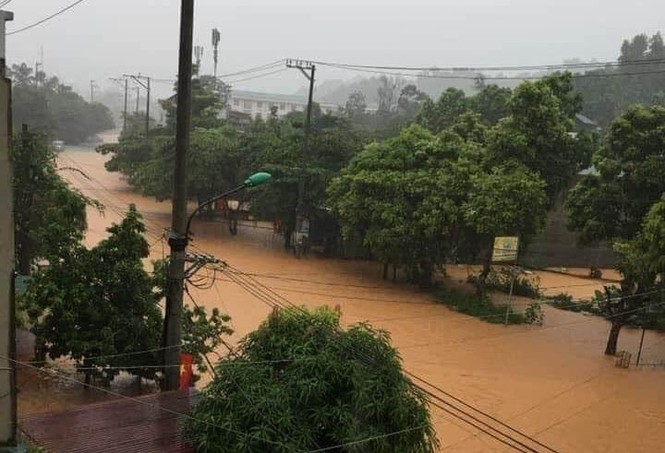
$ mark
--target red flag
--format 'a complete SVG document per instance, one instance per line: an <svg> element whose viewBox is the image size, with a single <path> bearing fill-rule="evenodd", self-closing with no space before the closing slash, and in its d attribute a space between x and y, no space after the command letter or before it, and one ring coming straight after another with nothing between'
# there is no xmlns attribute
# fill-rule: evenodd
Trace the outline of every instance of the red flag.
<svg viewBox="0 0 665 453"><path fill-rule="evenodd" d="M188 389L191 383L193 372L193 355L185 353L181 353L180 358L180 389Z"/></svg>

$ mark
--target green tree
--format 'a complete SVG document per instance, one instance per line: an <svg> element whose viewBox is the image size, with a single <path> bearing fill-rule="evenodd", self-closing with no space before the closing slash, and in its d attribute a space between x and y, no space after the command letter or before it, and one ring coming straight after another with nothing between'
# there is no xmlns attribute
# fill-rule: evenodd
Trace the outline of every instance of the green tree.
<svg viewBox="0 0 665 453"><path fill-rule="evenodd" d="M367 108L366 99L364 95L361 91L355 91L349 95L349 97L345 105L344 113L347 117L352 118L365 114L366 108Z"/></svg>
<svg viewBox="0 0 665 453"><path fill-rule="evenodd" d="M11 150L11 159L13 166L14 209L16 268L21 275L30 275L34 263L42 258L55 262L63 254L77 245L82 238L87 227L86 220L86 206L97 204L69 186L65 180L58 174L55 151L49 146L46 137L42 134L34 134L28 132L15 136ZM71 171L63 167L61 171Z"/></svg>
<svg viewBox="0 0 665 453"><path fill-rule="evenodd" d="M665 311L662 306L665 302L663 290L665 289L665 220L665 198L659 202L654 204L647 214L641 229L632 240L619 240L613 244L618 256L617 268L623 277L620 287L606 287L604 297L600 299L601 312L611 323L605 354L610 355L616 354L618 339L622 327L628 323L662 329L665 324Z"/></svg>
<svg viewBox="0 0 665 453"><path fill-rule="evenodd" d="M572 134L574 123L573 119L580 106L579 96L574 93L570 73L552 75L535 82L524 82L515 89L509 105L510 115L499 122L489 135L488 144L491 160L496 166L510 161L519 162L540 176L546 182L546 190L551 207L559 194L568 187L572 178L582 169L588 167L588 151L582 144L587 144L587 140L581 141Z"/></svg>
<svg viewBox="0 0 665 453"><path fill-rule="evenodd" d="M338 314L327 308L311 311L295 308L274 313L256 330L242 340L237 353L216 364L216 376L206 388L190 419L185 422L185 435L199 451L260 452L268 451L287 452L329 448L336 451L401 452L435 452L438 444L428 411L426 395L404 375L398 353L390 344L388 333L362 323L342 331ZM211 425L203 420L215 420L223 429ZM358 351L365 351L360 358Z"/></svg>
<svg viewBox="0 0 665 453"><path fill-rule="evenodd" d="M431 131L437 133L449 128L456 122L461 115L468 111L469 107L469 102L462 90L454 88L450 88L443 92L437 101L433 101L429 99L425 100L419 113L416 118L417 123Z"/></svg>
<svg viewBox="0 0 665 453"><path fill-rule="evenodd" d="M53 139L59 139L71 144L78 144L97 133L115 127L110 110L104 105L97 103L88 103L79 95L73 92L71 88L61 83L57 77L49 77L42 72L34 75L31 68L24 63L20 65L14 65L9 72L9 76L14 80L13 99L13 123L16 130L20 129L23 124L27 124L33 131L45 133Z"/></svg>
<svg viewBox="0 0 665 453"><path fill-rule="evenodd" d="M395 107L396 106L400 91L405 83L404 80L398 77L390 77L383 75L379 77L379 85L377 89L378 109L378 113L387 113L392 112Z"/></svg>
<svg viewBox="0 0 665 453"><path fill-rule="evenodd" d="M123 369L135 375L153 379L159 361L156 354L130 354L135 352L157 349L160 343L162 317L157 303L158 299L151 276L144 270L142 261L149 255L148 245L143 236L145 228L133 204L123 221L108 228L109 237L90 250L78 245L52 262L46 270L37 274L21 302L28 309L33 329L38 341L38 357L70 357L75 361L77 368L85 374L88 384L93 376L109 382Z"/></svg>
<svg viewBox="0 0 665 453"><path fill-rule="evenodd" d="M228 86L210 76L201 76L195 74L192 80L191 117L192 118L191 125L192 129L202 128L207 129L219 128L223 123L220 114L226 104L228 97ZM177 91L177 82L174 88L176 94L165 100L159 101L165 112L166 123L165 126L167 131L174 134L176 127Z"/></svg>
<svg viewBox="0 0 665 453"><path fill-rule="evenodd" d="M665 47L662 36L659 32L654 35L639 34L630 39L625 39L621 47L617 66L607 67L590 71L575 78L575 87L583 96L585 114L595 120L602 126L608 125L631 106L637 104L644 104L649 105L661 103L665 92Z"/></svg>
<svg viewBox="0 0 665 453"><path fill-rule="evenodd" d="M640 228L647 212L665 191L665 162L662 156L662 151L665 147L665 132L662 127L665 122L665 107L657 106L649 107L637 106L630 109L610 126L605 144L594 156L593 161L596 172L583 178L569 194L566 203L568 224L571 229L581 233L581 239L585 244L601 240L624 239L632 239Z"/></svg>
<svg viewBox="0 0 665 453"><path fill-rule="evenodd" d="M380 143L373 143L365 147L329 186L329 203L341 222L346 240L359 240L377 258L385 264L402 265L409 269L413 276L419 275L421 286L426 287L431 286L434 267L445 260L451 247L452 230L461 215L459 209L468 187L468 179L463 171L455 171L455 159L475 145L464 143L462 139L440 140L421 127L414 125L402 131L399 136Z"/></svg>
<svg viewBox="0 0 665 453"><path fill-rule="evenodd" d="M428 95L417 88L416 85L410 84L402 88L397 104L397 112L404 124L408 124L415 119L423 103L429 99Z"/></svg>
<svg viewBox="0 0 665 453"><path fill-rule="evenodd" d="M489 125L494 125L502 118L508 115L509 111L509 102L511 98L512 92L510 88L503 88L492 84L483 86L481 91L469 98L469 109L477 113Z"/></svg>
<svg viewBox="0 0 665 453"><path fill-rule="evenodd" d="M469 196L463 207L465 225L470 230L472 241L484 252L483 269L478 279L478 292L483 297L486 280L490 272L493 242L496 236L518 236L524 243L543 227L547 211L547 199L545 189L545 183L538 175L522 166L501 166L492 168L489 172L481 171L472 175Z"/></svg>
<svg viewBox="0 0 665 453"><path fill-rule="evenodd" d="M604 240L617 243L619 255L619 268L623 279L621 288L611 293L615 308L629 311L641 307L643 300L634 296L648 289L650 279L642 278L648 268L647 257L652 255L638 247L641 239L634 243L645 223L645 218L654 204L659 202L665 190L665 162L662 151L665 147L665 132L662 126L665 122L665 108L658 106L647 107L637 106L630 109L613 123L609 131L605 146L598 150L593 159L596 172L583 178L569 194L566 201L567 221L569 228L580 233L580 242L589 243ZM611 319L613 325L605 353L615 354L620 330L629 317L615 313ZM659 250L653 242L654 252Z"/></svg>
<svg viewBox="0 0 665 453"><path fill-rule="evenodd" d="M312 234L324 240L321 236L322 230L336 230L333 220L329 217L326 201L326 188L329 182L363 146L365 139L361 131L346 120L328 115L324 115L313 120L307 155L303 155L302 147L303 131L295 124L285 121L276 121L261 125L248 134L245 144L247 154L255 153L256 158L252 165L257 169L264 169L270 172L273 178L270 184L257 190L252 200L252 209L259 218L275 220L281 224L286 246L290 246L291 234L294 230L299 178L303 177L305 181L305 191L303 203L304 212L308 215L312 224Z"/></svg>

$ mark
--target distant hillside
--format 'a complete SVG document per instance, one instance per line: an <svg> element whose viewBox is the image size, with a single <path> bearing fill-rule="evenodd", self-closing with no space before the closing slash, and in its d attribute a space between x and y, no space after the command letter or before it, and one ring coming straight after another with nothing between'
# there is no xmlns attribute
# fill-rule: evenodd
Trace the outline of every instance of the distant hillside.
<svg viewBox="0 0 665 453"><path fill-rule="evenodd" d="M432 70L427 73L412 77L389 76L401 86L414 83L418 88L434 99L438 98L442 92L451 87L461 89L468 94L472 94L477 91L475 87L477 73L464 71L446 72ZM341 105L345 104L350 94L359 91L363 93L369 106L378 105L377 91L380 85L381 75L367 77L358 76L348 80L331 80L320 83L316 88L316 98L320 101ZM521 80L499 80L491 82L500 86L513 88L519 84ZM305 94L306 89L302 88L297 94Z"/></svg>

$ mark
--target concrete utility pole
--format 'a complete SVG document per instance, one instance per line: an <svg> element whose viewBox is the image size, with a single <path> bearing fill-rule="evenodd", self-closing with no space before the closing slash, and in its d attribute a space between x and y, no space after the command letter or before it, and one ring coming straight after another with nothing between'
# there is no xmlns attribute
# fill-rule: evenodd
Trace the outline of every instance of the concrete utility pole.
<svg viewBox="0 0 665 453"><path fill-rule="evenodd" d="M0 11L0 214L0 273L0 450L4 447L16 446L16 399L15 376L16 368L14 360L15 356L14 283L14 234L12 168L9 154L12 131L11 104L11 81L6 78L5 43L5 26L7 21L14 20L11 12Z"/></svg>
<svg viewBox="0 0 665 453"><path fill-rule="evenodd" d="M123 84L124 88L124 97L123 120L123 132L125 132L127 127L128 102L128 79L126 78L123 79L119 78L110 78L108 79L117 84Z"/></svg>
<svg viewBox="0 0 665 453"><path fill-rule="evenodd" d="M97 86L94 80L91 80L90 83L90 102L93 103L94 101L94 91Z"/></svg>
<svg viewBox="0 0 665 453"><path fill-rule="evenodd" d="M289 68L296 68L300 70L310 83L309 90L307 109L304 127L303 161L301 173L298 179L298 200L296 210L296 237L299 238L304 234L309 234L309 231L306 232L302 230L306 219L306 214L304 210L304 199L305 189L304 168L309 152L309 140L311 121L316 67L312 62L308 61L287 59L286 66ZM299 244L292 244L295 248L297 257L299 255L298 250Z"/></svg>
<svg viewBox="0 0 665 453"><path fill-rule="evenodd" d="M216 84L217 77L218 61L218 52L219 46L221 39L221 35L218 29L214 28L212 31L212 44L214 51L213 56L214 66L213 75Z"/></svg>
<svg viewBox="0 0 665 453"><path fill-rule="evenodd" d="M147 94L146 101L145 133L147 138L149 132L150 122L150 106L151 84L151 78L140 74L135 75L131 74L124 74L123 76L126 78L130 78L136 82L139 86L144 88ZM137 87L137 103L136 112L138 115L139 109L139 87Z"/></svg>
<svg viewBox="0 0 665 453"><path fill-rule="evenodd" d="M203 46L198 45L193 48L194 56L196 61L196 65L198 73L201 74L201 62L204 54L204 50Z"/></svg>
<svg viewBox="0 0 665 453"><path fill-rule="evenodd" d="M128 104L128 81L129 80L125 79L124 84L124 102L123 123L123 132L125 132L127 127Z"/></svg>
<svg viewBox="0 0 665 453"><path fill-rule="evenodd" d="M176 140L173 201L172 206L172 226L169 238L169 243L171 251L167 282L166 307L163 346L168 349L164 350L165 381L164 390L177 390L179 385L180 346L182 342L181 321L183 305L184 276L187 222L187 156L189 147L191 118L192 56L194 0L181 0L181 14L179 60L179 69L177 87Z"/></svg>

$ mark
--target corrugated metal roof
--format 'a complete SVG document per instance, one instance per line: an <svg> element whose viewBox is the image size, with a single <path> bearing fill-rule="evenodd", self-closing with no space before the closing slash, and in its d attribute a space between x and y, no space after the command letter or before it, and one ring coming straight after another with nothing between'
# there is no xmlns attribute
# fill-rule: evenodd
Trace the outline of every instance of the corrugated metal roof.
<svg viewBox="0 0 665 453"><path fill-rule="evenodd" d="M194 449L185 442L180 433L181 417L173 412L189 414L192 406L199 394L193 390L160 393L137 398L138 401L123 399L61 411L27 416L20 421L21 430L32 440L52 453L154 453L193 453Z"/></svg>

